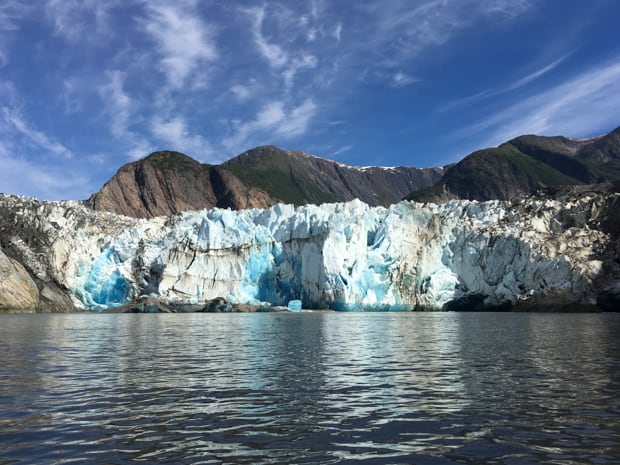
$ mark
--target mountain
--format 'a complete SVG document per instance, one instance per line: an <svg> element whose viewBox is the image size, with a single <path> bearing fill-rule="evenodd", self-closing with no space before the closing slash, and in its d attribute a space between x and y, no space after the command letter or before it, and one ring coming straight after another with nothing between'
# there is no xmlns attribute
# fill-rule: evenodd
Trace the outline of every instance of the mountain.
<svg viewBox="0 0 620 465"><path fill-rule="evenodd" d="M518 196L529 195L541 189L563 185L590 184L620 180L620 127L604 136L587 139L571 139L560 136L549 137L533 135L524 135L511 140L497 147L480 150L471 154L455 165L448 169L440 181L432 187L421 189L410 194L406 199L420 201L442 201L454 198L477 200L508 199Z"/></svg>
<svg viewBox="0 0 620 465"><path fill-rule="evenodd" d="M443 168L420 169L407 167L387 168L361 168L349 166L296 151L285 151L273 146L263 146L248 151L220 165L205 165L181 153L168 151L156 152L141 160L124 165L99 191L91 196L87 203L91 208L140 218L147 218L215 207L236 209L266 208L279 202L301 205L305 204L346 201L358 198L371 205L388 205L401 199L411 191L431 185L440 179L444 172Z"/></svg>
<svg viewBox="0 0 620 465"><path fill-rule="evenodd" d="M274 204L275 200L262 190L246 185L227 170L216 166L204 165L179 152L163 151L154 153L142 160L126 164L96 193L91 196L87 203L92 208L99 211L107 211L133 217L144 218L176 214L188 210L197 210L215 207L230 207L235 209L252 208L265 208Z"/></svg>
<svg viewBox="0 0 620 465"><path fill-rule="evenodd" d="M77 202L42 202L26 198L0 195L0 309L51 311L78 309L103 310L130 304L140 311L174 308L184 311L208 307L210 301L223 309L248 304L263 308L288 305L292 301L307 308L329 308L337 310L487 310L491 309L542 310L617 310L620 306L620 183L557 189L522 199L481 203L462 200L442 204L399 202L387 208L369 206L359 201L295 207L281 204L262 210L211 209L143 220L92 210Z"/></svg>
<svg viewBox="0 0 620 465"><path fill-rule="evenodd" d="M454 165L440 168L419 169L408 167L354 167L298 151L286 151L274 146L263 146L252 149L220 165L206 165L178 152L166 151L156 152L141 160L124 165L104 186L87 201L87 205L98 211L105 211L141 218L148 218L216 207L235 209L267 208L279 202L300 205L348 201L357 198L372 206L388 206L404 198L419 201L443 201L454 198L478 200L508 199L533 193L541 189L564 185L592 184L620 180L620 127L604 136L587 139L572 139L561 136L548 137L533 135L520 136L497 147L476 151Z"/></svg>
<svg viewBox="0 0 620 465"><path fill-rule="evenodd" d="M430 186L440 179L444 172L444 168L435 168L421 169L409 167L355 167L318 157L299 151L286 152L274 146L263 146L246 152L222 165L248 184L261 188L273 196L286 202L298 205L309 203L339 202L357 199L374 206L381 205L386 206L398 201L411 190L411 186Z"/></svg>

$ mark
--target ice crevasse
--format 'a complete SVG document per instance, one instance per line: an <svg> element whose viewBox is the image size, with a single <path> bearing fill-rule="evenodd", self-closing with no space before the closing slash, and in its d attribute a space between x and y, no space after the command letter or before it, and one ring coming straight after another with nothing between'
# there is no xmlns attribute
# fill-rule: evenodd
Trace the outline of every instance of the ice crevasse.
<svg viewBox="0 0 620 465"><path fill-rule="evenodd" d="M186 213L172 217L133 221L132 225L113 235L102 234L99 240L74 248L65 278L77 304L89 309L103 309L124 304L141 295L155 295L172 300L197 303L216 297L239 303L266 303L285 306L292 301L300 300L305 308L331 308L337 310L377 310L446 309L464 299L473 299L491 306L514 303L518 297L549 287L560 288L582 297L588 290L588 284L600 270L600 262L591 259L591 250L603 233L585 228L566 227L561 223L570 209L556 201L531 200L526 203L452 201L441 205L400 202L388 208L369 206L359 201L336 204L293 206L279 204L269 209L236 211L217 209ZM573 205L576 213L583 206Z"/></svg>

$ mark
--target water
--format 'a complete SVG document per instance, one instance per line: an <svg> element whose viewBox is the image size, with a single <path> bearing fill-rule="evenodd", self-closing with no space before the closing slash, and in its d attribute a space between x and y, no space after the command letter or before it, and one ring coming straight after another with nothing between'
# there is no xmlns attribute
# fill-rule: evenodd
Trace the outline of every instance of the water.
<svg viewBox="0 0 620 465"><path fill-rule="evenodd" d="M5 315L0 317L0 464L111 464L146 463L195 464L365 463L370 464L620 464L620 315L478 314L431 313L363 314L314 313L306 314Z"/></svg>

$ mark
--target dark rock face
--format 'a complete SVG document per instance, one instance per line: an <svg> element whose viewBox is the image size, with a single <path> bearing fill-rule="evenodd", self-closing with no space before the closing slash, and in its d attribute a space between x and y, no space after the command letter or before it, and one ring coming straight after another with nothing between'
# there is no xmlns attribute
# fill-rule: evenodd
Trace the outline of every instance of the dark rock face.
<svg viewBox="0 0 620 465"><path fill-rule="evenodd" d="M126 305L105 311L105 313L245 313L268 312L286 312L285 308L261 305L233 304L220 297L215 298L208 301L202 305L194 305L169 301L165 299L154 297L141 297Z"/></svg>
<svg viewBox="0 0 620 465"><path fill-rule="evenodd" d="M240 209L249 208L266 208L277 202L263 191L247 186L231 173L216 167L204 165L178 152L156 152L143 160L125 165L96 193L86 203L92 208L99 211L107 211L132 217L143 218L172 215L186 211L199 210L216 207Z"/></svg>
<svg viewBox="0 0 620 465"><path fill-rule="evenodd" d="M382 205L387 206L400 200L411 191L432 185L440 179L444 172L444 168L421 169L408 167L383 168L379 167L353 167L298 151L286 152L274 146L262 146L246 152L224 164L247 183L259 186L274 196L287 203L298 204L348 201L357 198L372 206Z"/></svg>
<svg viewBox="0 0 620 465"><path fill-rule="evenodd" d="M276 203L276 199L272 198L267 192L252 186L248 186L226 169L219 167L213 167L210 171L210 178L211 186L217 198L215 206L221 208L230 208L235 210L239 210L253 208L268 208Z"/></svg>
<svg viewBox="0 0 620 465"><path fill-rule="evenodd" d="M158 152L143 160L125 165L95 194L87 201L94 210L107 211L128 216L142 218L174 214L188 210L197 210L215 206L217 200L209 182L209 171L193 159L176 152Z"/></svg>
<svg viewBox="0 0 620 465"><path fill-rule="evenodd" d="M608 164L620 160L620 127L602 137L596 139L589 143L584 144L579 150L577 155L582 158L601 164Z"/></svg>
<svg viewBox="0 0 620 465"><path fill-rule="evenodd" d="M582 302L576 295L565 289L555 288L547 288L531 297L520 300L514 308L514 311L552 312L574 313L575 312L600 312L602 309L594 305Z"/></svg>
<svg viewBox="0 0 620 465"><path fill-rule="evenodd" d="M421 169L409 167L395 167L391 168L373 167L358 168L344 165L328 160L309 155L302 152L294 151L289 154L316 182L323 190L333 196L339 201L347 201L357 198L370 205L375 206L381 205L386 206L400 200L411 191L422 186L431 186L440 179L444 172L444 168L433 168Z"/></svg>
<svg viewBox="0 0 620 465"><path fill-rule="evenodd" d="M142 160L125 165L95 194L86 202L91 208L139 218L148 218L216 207L236 209L267 208L278 202L298 204L347 201L358 198L372 205L388 205L399 200L413 190L432 185L442 177L443 168L420 169L403 167L391 168L356 168L298 152L286 152L271 145L251 150L224 164L216 166L204 165L178 152L157 152Z"/></svg>

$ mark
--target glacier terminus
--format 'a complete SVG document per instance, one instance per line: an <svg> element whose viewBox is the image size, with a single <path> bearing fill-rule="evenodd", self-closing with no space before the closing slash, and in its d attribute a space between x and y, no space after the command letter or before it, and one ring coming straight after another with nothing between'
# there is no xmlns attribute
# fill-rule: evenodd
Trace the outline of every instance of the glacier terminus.
<svg viewBox="0 0 620 465"><path fill-rule="evenodd" d="M124 305L146 295L168 301L199 304L220 296L230 303L297 307L300 300L304 308L364 311L446 310L516 308L528 302L545 302L546 296L560 303L593 306L617 299L619 293L618 234L614 221L618 214L620 194L591 188L505 201L482 202L459 200L439 204L402 201L387 208L371 207L357 200L344 203L300 206L278 204L268 209L233 210L213 209L145 220L92 211L79 202L48 202L8 195L0 197L2 244L1 255L23 266L40 292L39 302L64 293L76 309L103 310Z"/></svg>

